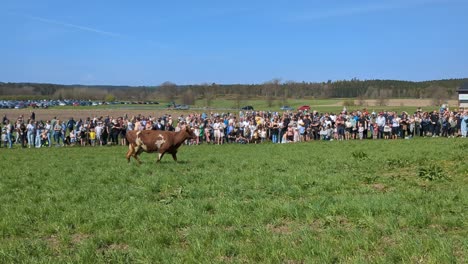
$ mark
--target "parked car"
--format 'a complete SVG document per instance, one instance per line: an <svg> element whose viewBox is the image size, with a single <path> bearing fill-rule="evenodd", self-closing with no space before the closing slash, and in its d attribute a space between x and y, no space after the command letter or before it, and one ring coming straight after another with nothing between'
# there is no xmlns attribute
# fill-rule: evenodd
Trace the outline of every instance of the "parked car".
<svg viewBox="0 0 468 264"><path fill-rule="evenodd" d="M289 111L294 110L294 108L289 106L282 106L280 109L284 111Z"/></svg>
<svg viewBox="0 0 468 264"><path fill-rule="evenodd" d="M28 107L23 103L21 102L22 103L18 103L17 106L16 104L14 108L16 109L20 109Z"/></svg>
<svg viewBox="0 0 468 264"><path fill-rule="evenodd" d="M310 110L310 106L308 105L302 105L304 106L300 106L298 109L298 110L303 111L309 111Z"/></svg>
<svg viewBox="0 0 468 264"><path fill-rule="evenodd" d="M188 110L189 108L189 106L187 105L176 105L174 109L179 110Z"/></svg>
<svg viewBox="0 0 468 264"><path fill-rule="evenodd" d="M254 110L253 106L245 106L240 109L242 110Z"/></svg>

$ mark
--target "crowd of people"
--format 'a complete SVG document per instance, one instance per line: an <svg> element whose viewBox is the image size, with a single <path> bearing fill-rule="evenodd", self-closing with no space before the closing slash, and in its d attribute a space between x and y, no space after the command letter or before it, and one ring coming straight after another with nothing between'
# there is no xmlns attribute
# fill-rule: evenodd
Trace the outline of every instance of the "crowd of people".
<svg viewBox="0 0 468 264"><path fill-rule="evenodd" d="M91 117L76 120L71 116L67 121L54 118L52 120L38 121L33 111L27 120L22 115L12 121L5 115L1 123L2 139L1 147L11 148L16 144L24 148L34 148L58 146L85 146L126 145L125 133L130 130L159 130L178 131L185 126L190 126L198 137L187 142L188 145L238 143L242 144L267 142L278 143L303 142L317 140L355 140L378 139L407 139L415 137L445 137L449 138L460 137L466 138L468 129L468 110L461 110L451 111L443 105L440 109L426 112L419 108L413 113L388 111L370 112L366 109L351 111L344 109L339 113L320 113L316 111L279 112L253 111L242 111L237 114L231 113L195 113L174 117L168 114L158 117L147 116Z"/></svg>

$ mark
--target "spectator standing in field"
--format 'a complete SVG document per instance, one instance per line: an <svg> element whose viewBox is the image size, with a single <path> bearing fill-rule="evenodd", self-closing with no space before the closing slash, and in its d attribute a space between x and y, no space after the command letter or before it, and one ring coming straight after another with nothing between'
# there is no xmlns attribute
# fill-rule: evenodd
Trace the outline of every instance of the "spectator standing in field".
<svg viewBox="0 0 468 264"><path fill-rule="evenodd" d="M209 118L206 122L205 127L204 125L204 130L205 140L207 144L211 143L211 121Z"/></svg>
<svg viewBox="0 0 468 264"><path fill-rule="evenodd" d="M80 140L80 145L82 146L86 146L88 139L88 133L86 125L82 125L81 127L79 136Z"/></svg>
<svg viewBox="0 0 468 264"><path fill-rule="evenodd" d="M20 138L21 144L23 148L26 148L27 140L27 130L26 126L22 120L19 128Z"/></svg>
<svg viewBox="0 0 468 264"><path fill-rule="evenodd" d="M310 127L311 139L315 140L319 140L320 138L320 120L318 116L314 113L315 114L310 117L312 119L310 125ZM308 113L307 115L309 115Z"/></svg>
<svg viewBox="0 0 468 264"><path fill-rule="evenodd" d="M76 122L73 117L70 117L70 118L67 123L67 127L70 133L73 130L76 123Z"/></svg>
<svg viewBox="0 0 468 264"><path fill-rule="evenodd" d="M167 131L174 131L175 127L174 129L174 124L171 116L169 116L167 123L166 125L165 123L164 129ZM203 139L203 133L204 133L203 129L200 133L200 134ZM202 126L203 124L204 123L199 124Z"/></svg>
<svg viewBox="0 0 468 264"><path fill-rule="evenodd" d="M440 130L439 123L439 114L435 109L431 115L430 116L431 126L432 137L438 137L439 135Z"/></svg>
<svg viewBox="0 0 468 264"><path fill-rule="evenodd" d="M288 125L287 130L285 134L285 138L284 143L289 143L294 141L294 132L293 123L288 123Z"/></svg>
<svg viewBox="0 0 468 264"><path fill-rule="evenodd" d="M120 127L119 135L120 139L120 145L125 146L126 144L126 138L127 126L127 122L121 117L120 116L118 120Z"/></svg>
<svg viewBox="0 0 468 264"><path fill-rule="evenodd" d="M109 123L111 122L105 121L104 121L102 125L103 126L101 138L102 139L102 143L103 145L107 145L108 144L109 130L110 132Z"/></svg>
<svg viewBox="0 0 468 264"><path fill-rule="evenodd" d="M441 125L441 131L442 129L441 136L444 137L448 137L449 130L449 126L448 117L444 114L443 116L442 114L439 120L439 121Z"/></svg>
<svg viewBox="0 0 468 264"><path fill-rule="evenodd" d="M159 117L153 126L152 129L155 130L165 130L164 120L160 118Z"/></svg>
<svg viewBox="0 0 468 264"><path fill-rule="evenodd" d="M77 140L76 139L76 132L77 131L73 130L69 133L70 143L70 145L74 146L75 145Z"/></svg>
<svg viewBox="0 0 468 264"><path fill-rule="evenodd" d="M55 133L54 128L57 121L57 118L54 116L51 120L51 134L52 132L51 138L55 139Z"/></svg>
<svg viewBox="0 0 468 264"><path fill-rule="evenodd" d="M423 113L421 120L421 136L426 137L428 133L429 131L430 133L431 123L428 113Z"/></svg>
<svg viewBox="0 0 468 264"><path fill-rule="evenodd" d="M353 129L351 120L348 116L348 118L346 118L345 125L346 130L345 131L345 140L349 140L351 137L352 129Z"/></svg>
<svg viewBox="0 0 468 264"><path fill-rule="evenodd" d="M103 129L103 125L101 121L98 121L97 124L96 128L95 126L96 141L101 147L103 144L102 137Z"/></svg>
<svg viewBox="0 0 468 264"><path fill-rule="evenodd" d="M260 135L261 143L262 143L266 142L267 138L267 131L265 127L263 125L260 130Z"/></svg>
<svg viewBox="0 0 468 264"><path fill-rule="evenodd" d="M144 126L143 128L141 121L139 117L137 117L135 122L134 129L134 130L139 131L140 131L144 130Z"/></svg>
<svg viewBox="0 0 468 264"><path fill-rule="evenodd" d="M388 123L384 125L383 131L384 133L384 139L389 139L390 135L392 131L392 127L390 125L388 120Z"/></svg>
<svg viewBox="0 0 468 264"><path fill-rule="evenodd" d="M278 138L282 143L286 143L287 141L287 136L285 136L289 128L289 125L291 121L289 114L285 113L282 118L279 119L281 120L279 123L280 133Z"/></svg>
<svg viewBox="0 0 468 264"><path fill-rule="evenodd" d="M319 133L321 137L321 140L330 140L328 128L330 127L328 126L329 127L321 126L321 129Z"/></svg>
<svg viewBox="0 0 468 264"><path fill-rule="evenodd" d="M30 148L34 146L35 140L35 133L36 135L35 128L36 130L33 120L29 120L27 127L27 133L28 147Z"/></svg>
<svg viewBox="0 0 468 264"><path fill-rule="evenodd" d="M47 120L45 125L44 128L47 134L46 135L47 139L48 147L51 147L52 146L51 135L52 127L50 123L51 123L50 120Z"/></svg>
<svg viewBox="0 0 468 264"><path fill-rule="evenodd" d="M361 113L361 115L359 115L359 117L357 121L358 129L358 134L359 132L359 127L362 127L362 138L360 137L358 138L363 139L367 139L368 129L368 120L365 116L365 115ZM360 133L359 135L361 135Z"/></svg>
<svg viewBox="0 0 468 264"><path fill-rule="evenodd" d="M460 120L461 120L460 124L461 124L460 128L462 137L465 138L468 136L467 134L468 132L468 110L465 110L461 116Z"/></svg>
<svg viewBox="0 0 468 264"><path fill-rule="evenodd" d="M62 142L65 142L67 127L65 122L61 122L61 134Z"/></svg>
<svg viewBox="0 0 468 264"><path fill-rule="evenodd" d="M299 140L300 142L304 142L305 140L305 124L303 120L301 119L299 119L297 128L298 130L299 136Z"/></svg>
<svg viewBox="0 0 468 264"><path fill-rule="evenodd" d="M364 127L362 123L360 122L356 123L358 124L358 136L360 140L363 140L364 138Z"/></svg>
<svg viewBox="0 0 468 264"><path fill-rule="evenodd" d="M5 122L5 127L6 135L8 146L8 148L12 148L13 146L13 142L11 141L13 130L13 125L11 124L9 119L8 118Z"/></svg>
<svg viewBox="0 0 468 264"><path fill-rule="evenodd" d="M42 122L38 121L36 123L35 121L36 128L35 145L36 148L40 148L42 145L42 137L43 127Z"/></svg>
<svg viewBox="0 0 468 264"><path fill-rule="evenodd" d="M1 137L0 148L3 143L5 149L6 147L7 149L7 139L6 132L6 128L5 126L1 128Z"/></svg>
<svg viewBox="0 0 468 264"><path fill-rule="evenodd" d="M414 129L413 136L420 136L421 134L421 121L422 121L420 112L416 112L414 116Z"/></svg>
<svg viewBox="0 0 468 264"><path fill-rule="evenodd" d="M278 116L275 115L271 123L270 122L270 127L272 142L275 143L279 143L279 140L278 140L280 132L279 121L277 120L279 120Z"/></svg>
<svg viewBox="0 0 468 264"><path fill-rule="evenodd" d="M134 118L130 119L125 119L126 124L127 122L126 129L127 131L125 132L131 131L135 129L135 124L131 121L135 119Z"/></svg>
<svg viewBox="0 0 468 264"><path fill-rule="evenodd" d="M376 119L376 123L378 127L378 134L377 138L380 139L384 138L384 128L387 122L386 123L386 119L382 112L381 111Z"/></svg>
<svg viewBox="0 0 468 264"><path fill-rule="evenodd" d="M145 120L147 121L143 123L145 124L144 126L144 130L152 130L153 128L153 122L150 120Z"/></svg>
<svg viewBox="0 0 468 264"><path fill-rule="evenodd" d="M221 144L221 124L218 118L213 125L214 134L215 144Z"/></svg>
<svg viewBox="0 0 468 264"><path fill-rule="evenodd" d="M53 129L54 129L54 138L56 145L56 146L60 146L60 141L62 138L62 128L61 121L57 119L55 125ZM63 145L63 140L62 143Z"/></svg>
<svg viewBox="0 0 468 264"><path fill-rule="evenodd" d="M14 128L15 133L16 131L15 139L15 143L17 144L21 144L20 137L21 136L20 132L21 118L18 118L15 123Z"/></svg>
<svg viewBox="0 0 468 264"><path fill-rule="evenodd" d="M400 118L395 115L392 119L392 136L391 138L393 139L397 139L399 134L400 128Z"/></svg>
<svg viewBox="0 0 468 264"><path fill-rule="evenodd" d="M341 114L336 117L335 125L337 130L337 140L344 140L345 134L345 122L344 118Z"/></svg>
<svg viewBox="0 0 468 264"><path fill-rule="evenodd" d="M93 146L94 148L96 141L96 133L94 128L91 128L89 134L89 138L91 146Z"/></svg>
<svg viewBox="0 0 468 264"><path fill-rule="evenodd" d="M83 126L83 122L81 118L80 118L78 122L76 122L75 129L76 132L79 132L81 129L82 124Z"/></svg>
<svg viewBox="0 0 468 264"><path fill-rule="evenodd" d="M457 121L453 113L451 114L450 115L448 121L448 127L449 125L448 132L448 137L450 137L454 138L454 137L456 130L457 125Z"/></svg>

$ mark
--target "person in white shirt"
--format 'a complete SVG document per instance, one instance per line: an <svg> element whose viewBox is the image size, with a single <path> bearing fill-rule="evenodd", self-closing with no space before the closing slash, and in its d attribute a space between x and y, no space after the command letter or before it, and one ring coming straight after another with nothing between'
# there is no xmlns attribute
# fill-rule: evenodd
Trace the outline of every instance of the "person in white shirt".
<svg viewBox="0 0 468 264"><path fill-rule="evenodd" d="M95 128L96 138L96 142L98 142L101 147L103 143L102 140L103 124L102 122L98 122L97 126Z"/></svg>
<svg viewBox="0 0 468 264"><path fill-rule="evenodd" d="M383 117L383 113L379 113L378 117L376 119L376 123L378 127L378 138L383 138L383 129L386 123L386 119L384 115Z"/></svg>
<svg viewBox="0 0 468 264"><path fill-rule="evenodd" d="M52 131L52 125L50 124L50 120L47 120L45 125L44 128L45 131L43 132L46 133L48 145L48 147L51 147L52 145L51 137Z"/></svg>
<svg viewBox="0 0 468 264"><path fill-rule="evenodd" d="M221 130L222 128L220 120L218 118L213 125L214 135L215 144L222 144L222 139Z"/></svg>
<svg viewBox="0 0 468 264"><path fill-rule="evenodd" d="M30 120L26 128L27 129L27 133L28 147L30 148L34 146L35 138L35 127L33 123L33 120Z"/></svg>

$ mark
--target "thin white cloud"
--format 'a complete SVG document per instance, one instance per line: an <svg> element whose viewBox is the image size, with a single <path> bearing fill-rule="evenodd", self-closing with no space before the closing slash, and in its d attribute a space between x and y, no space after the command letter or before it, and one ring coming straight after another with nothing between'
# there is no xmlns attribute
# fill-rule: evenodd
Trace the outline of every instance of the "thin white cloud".
<svg viewBox="0 0 468 264"><path fill-rule="evenodd" d="M67 27L80 30L94 33L106 36L115 37L124 37L124 36L118 33L110 32L101 30L94 28L79 25L67 23L50 19L34 16L26 15L22 15L25 17L33 20L38 21L45 23L53 24L65 27Z"/></svg>
<svg viewBox="0 0 468 264"><path fill-rule="evenodd" d="M440 3L446 3L451 1L449 0L416 0L414 1L400 1L384 2L376 3L365 5L334 9L326 10L315 10L309 13L297 14L294 16L293 20L303 21L312 20L317 20L333 18L339 17L352 16L362 14L380 12L396 9L403 9L416 7Z"/></svg>

